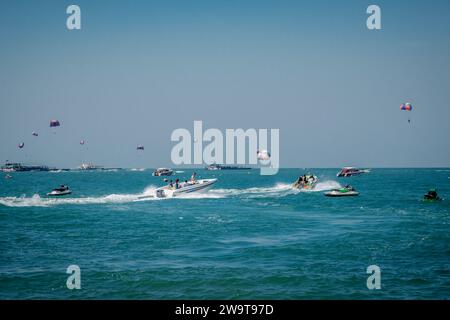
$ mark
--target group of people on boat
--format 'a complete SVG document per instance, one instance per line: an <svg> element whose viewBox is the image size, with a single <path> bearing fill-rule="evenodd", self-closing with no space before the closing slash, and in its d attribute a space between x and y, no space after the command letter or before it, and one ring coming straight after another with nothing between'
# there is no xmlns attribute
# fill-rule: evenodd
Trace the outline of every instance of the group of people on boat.
<svg viewBox="0 0 450 320"><path fill-rule="evenodd" d="M197 176L196 172L193 172L189 181L187 180L183 181L185 182L180 182L179 178L175 180L175 182L172 181L174 180L170 180L168 185L170 189L175 189L175 190L183 187L187 185L191 185L197 183L197 181L196 176Z"/></svg>
<svg viewBox="0 0 450 320"><path fill-rule="evenodd" d="M313 176L315 175L307 174L309 175L303 175L298 178L292 187L300 189L305 187L306 186L311 186L317 181L317 177Z"/></svg>

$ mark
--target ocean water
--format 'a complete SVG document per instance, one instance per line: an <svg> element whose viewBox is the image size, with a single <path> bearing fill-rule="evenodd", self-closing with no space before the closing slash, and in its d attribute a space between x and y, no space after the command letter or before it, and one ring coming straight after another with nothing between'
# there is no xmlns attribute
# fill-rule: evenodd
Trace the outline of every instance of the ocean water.
<svg viewBox="0 0 450 320"><path fill-rule="evenodd" d="M218 178L218 183L209 193L178 198L138 200L139 196L152 193L156 187L163 185L161 178L151 177L151 170L142 171L14 173L11 180L0 179L0 299L320 299L449 299L450 293L450 169L374 169L370 174L349 178L336 178L336 169L310 169L322 180L314 192L301 192L290 190L290 185L300 174L308 173L301 169L282 169L277 176L260 176L258 170L244 171L198 171L203 178ZM343 198L326 198L323 191L349 182L361 193L359 197ZM68 290L66 268L74 264L81 268L81 290ZM381 268L381 290L368 290L366 269L371 264ZM48 199L43 195L59 184L68 184L75 192L66 198ZM431 187L436 187L441 197L449 199L435 203L422 202L422 195ZM190 175L190 170L175 175L183 180Z"/></svg>

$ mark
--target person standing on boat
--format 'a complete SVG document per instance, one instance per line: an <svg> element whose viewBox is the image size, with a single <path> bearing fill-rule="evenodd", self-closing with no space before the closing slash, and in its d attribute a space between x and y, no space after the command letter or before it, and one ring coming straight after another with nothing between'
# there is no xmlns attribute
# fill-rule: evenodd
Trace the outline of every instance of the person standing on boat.
<svg viewBox="0 0 450 320"><path fill-rule="evenodd" d="M195 183L196 181L196 174L197 176L196 172L193 172L193 173L190 180L191 180L192 183Z"/></svg>
<svg viewBox="0 0 450 320"><path fill-rule="evenodd" d="M175 185L175 189L179 189L180 188L179 179L176 179Z"/></svg>

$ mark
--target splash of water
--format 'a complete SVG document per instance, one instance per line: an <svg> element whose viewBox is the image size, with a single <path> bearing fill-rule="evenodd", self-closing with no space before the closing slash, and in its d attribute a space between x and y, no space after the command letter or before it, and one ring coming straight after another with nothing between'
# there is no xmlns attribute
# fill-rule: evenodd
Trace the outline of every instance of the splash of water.
<svg viewBox="0 0 450 320"><path fill-rule="evenodd" d="M342 188L341 183L340 185L337 181L330 180L326 181L317 183L315 187L312 189L307 189L301 190L301 192L319 192L328 191L330 190Z"/></svg>
<svg viewBox="0 0 450 320"><path fill-rule="evenodd" d="M157 198L155 195L156 187L151 185L144 189L143 193L135 194L113 194L95 197L65 198L43 198L36 194L31 197L6 197L0 198L0 205L11 207L45 207L57 205L75 205L110 204L120 204L134 202L169 199L174 198L170 193L166 198ZM298 190L293 190L290 184L283 183L279 183L271 187L255 187L244 189L213 189L206 193L191 193L177 196L176 199L216 199L228 197L242 197L253 198L276 197L283 197L291 194L295 194L299 192ZM311 192L323 191L327 190L334 189L340 186L336 181L327 181L318 184Z"/></svg>

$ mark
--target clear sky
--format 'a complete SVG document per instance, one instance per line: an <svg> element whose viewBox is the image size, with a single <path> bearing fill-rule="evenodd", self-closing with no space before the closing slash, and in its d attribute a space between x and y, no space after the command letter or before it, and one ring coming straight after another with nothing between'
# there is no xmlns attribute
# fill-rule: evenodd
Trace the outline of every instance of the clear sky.
<svg viewBox="0 0 450 320"><path fill-rule="evenodd" d="M178 127L193 130L193 120L202 120L205 128L280 128L280 161L282 167L338 167L346 165L385 167L450 166L450 1L424 1L322 1L199 1L195 0L173 1L32 1L2 0L0 6L0 161L11 160L62 167L74 167L87 160L105 166L138 167L170 166L171 132ZM380 5L382 12L382 31L369 31L366 26L366 9L371 4ZM66 28L66 7L71 4L80 5L82 14L82 30L70 31ZM410 114L411 124L407 123L408 113L398 110L402 102L412 102L415 108ZM62 125L54 135L48 126L51 119L59 119ZM145 152L136 151L137 144L145 145ZM17 149L19 142L25 142L25 149ZM85 147L78 144L81 139L87 140ZM33 130L39 132L39 137L32 137Z"/></svg>

